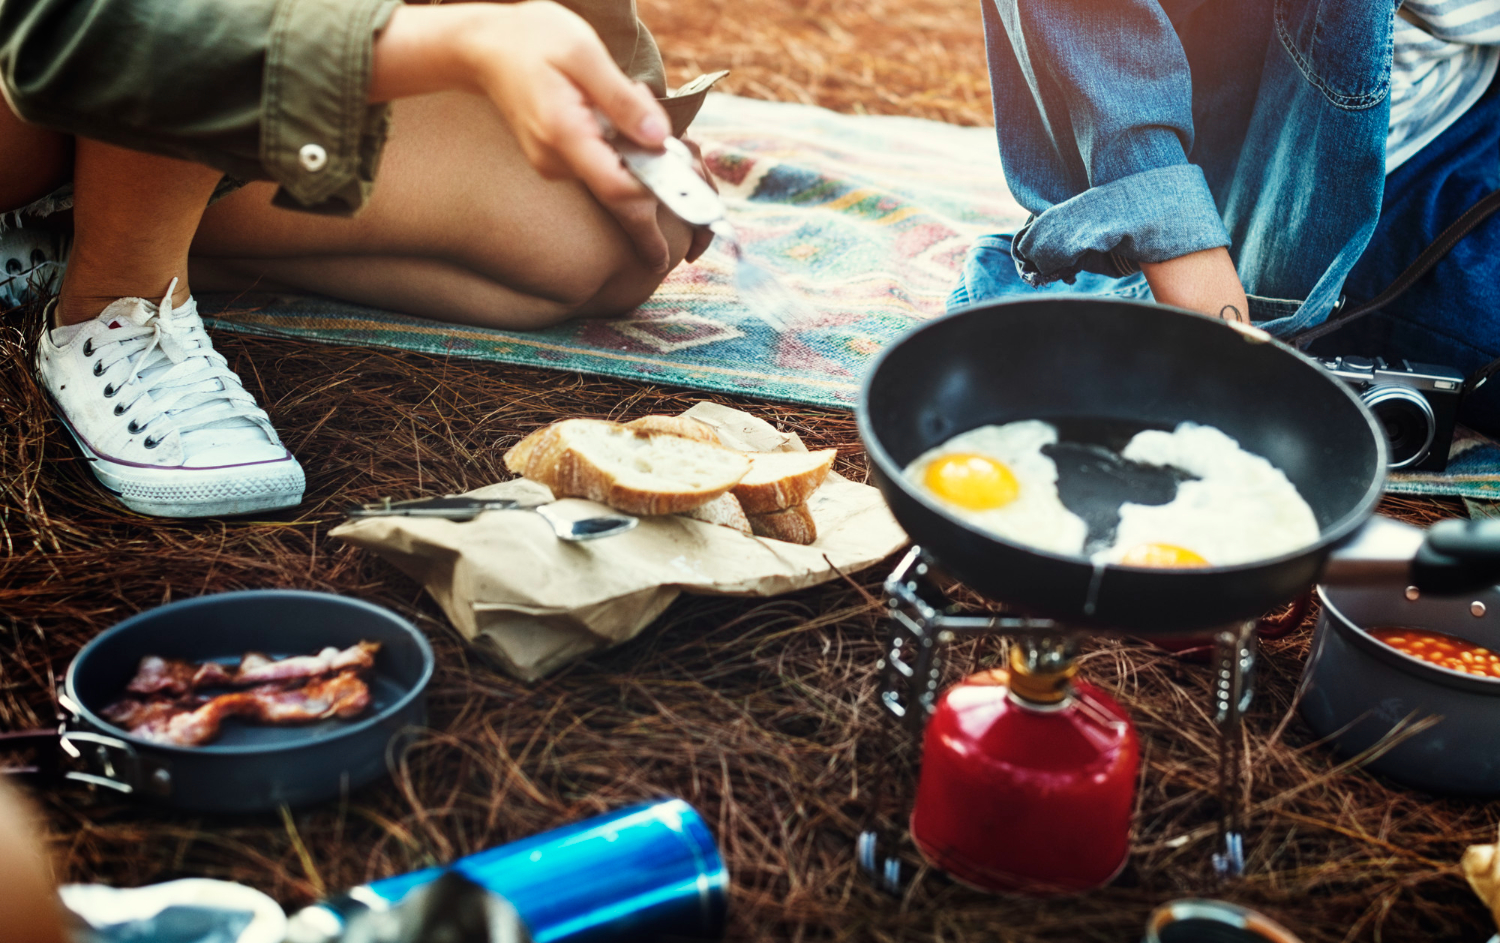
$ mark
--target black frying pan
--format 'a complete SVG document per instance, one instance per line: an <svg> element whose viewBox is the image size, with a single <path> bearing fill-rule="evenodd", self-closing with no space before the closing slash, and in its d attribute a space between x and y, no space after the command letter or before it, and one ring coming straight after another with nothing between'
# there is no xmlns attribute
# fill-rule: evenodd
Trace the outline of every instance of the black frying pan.
<svg viewBox="0 0 1500 943"><path fill-rule="evenodd" d="M139 614L100 634L81 650L70 665L64 687L63 708L72 715L61 730L0 735L0 747L33 747L38 757L35 774L86 782L194 812L247 812L301 806L332 798L386 774L388 744L402 731L425 722L425 692L435 661L425 637L405 619L370 603L324 593L284 590L260 590L226 593L183 600ZM143 655L236 663L245 652L256 651L276 657L315 653L327 645L343 649L365 639L382 643L368 678L372 702L360 717L294 726L256 726L229 719L216 742L195 748L149 743L109 723L98 712L121 696Z"/></svg>
<svg viewBox="0 0 1500 943"><path fill-rule="evenodd" d="M1409 580L1430 589L1462 590L1500 580L1500 530L1442 524L1427 534L1372 515L1384 484L1387 455L1382 427L1351 391L1312 360L1261 332L1158 305L1079 298L1053 298L972 307L921 325L882 353L865 380L858 409L859 429L876 477L897 519L952 575L982 593L1066 623L1119 629L1141 634L1196 631L1256 617L1302 593L1320 579ZM1252 564L1173 571L1105 565L1025 547L966 524L907 484L901 470L919 454L970 428L1024 419L1042 419L1058 426L1061 442L1054 453L1063 503L1089 523L1092 537L1112 527L1125 500L1151 504L1169 501L1176 483L1140 466L1125 467L1107 457L1143 428L1169 429L1186 420L1217 427L1284 471L1313 510L1322 533L1316 544L1294 553Z"/></svg>

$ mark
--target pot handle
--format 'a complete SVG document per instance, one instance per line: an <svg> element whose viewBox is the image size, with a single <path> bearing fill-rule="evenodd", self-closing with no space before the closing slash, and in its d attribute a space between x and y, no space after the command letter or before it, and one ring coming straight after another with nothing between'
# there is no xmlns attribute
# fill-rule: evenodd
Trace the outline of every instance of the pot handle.
<svg viewBox="0 0 1500 943"><path fill-rule="evenodd" d="M127 742L106 735L63 728L36 729L0 734L0 752L30 749L34 750L32 763L22 766L0 766L0 775L31 779L43 785L51 785L63 781L75 781L129 795L143 792L159 797L171 796L172 787L171 775L164 762L144 758Z"/></svg>
<svg viewBox="0 0 1500 943"><path fill-rule="evenodd" d="M51 784L61 778L63 750L61 744L62 735L58 728L43 728L0 733L0 752L18 751L29 749L34 751L32 760L28 765L14 766L0 766L0 774L11 777L32 779L43 784Z"/></svg>
<svg viewBox="0 0 1500 943"><path fill-rule="evenodd" d="M1431 525L1412 563L1412 583L1421 590L1438 594L1459 594L1493 587L1500 582L1500 520L1447 520Z"/></svg>

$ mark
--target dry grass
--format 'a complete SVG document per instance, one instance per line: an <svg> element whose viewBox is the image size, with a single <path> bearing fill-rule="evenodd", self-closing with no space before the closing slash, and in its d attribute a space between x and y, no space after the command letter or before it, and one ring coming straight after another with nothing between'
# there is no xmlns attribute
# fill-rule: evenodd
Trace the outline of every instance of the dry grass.
<svg viewBox="0 0 1500 943"><path fill-rule="evenodd" d="M699 74L726 68L733 71L717 89L750 97L815 104L845 112L914 116L967 125L993 124L978 0L749 0L696 0L690 4L668 0L637 0L642 17L660 41L670 84L677 86Z"/></svg>
<svg viewBox="0 0 1500 943"><path fill-rule="evenodd" d="M1463 844L1489 837L1494 814L1480 805L1415 796L1338 766L1287 713L1307 641L1306 631L1269 646L1256 709L1249 722L1250 876L1232 889L1215 888L1206 870L1214 763L1205 671L1130 641L1101 640L1086 658L1088 675L1130 706L1147 748L1132 865L1112 889L1064 902L985 898L927 873L901 902L874 893L853 867L852 838L879 789L896 827L913 794L910 744L871 705L882 624L868 599L882 574L769 602L687 599L638 640L528 689L469 657L416 586L374 558L323 539L348 502L427 491L458 490L500 478L501 448L536 425L566 415L626 416L682 408L696 395L569 375L379 351L224 336L219 343L309 467L309 500L299 511L261 522L152 523L104 504L45 408L25 364L21 315L10 314L0 341L0 430L3 633L0 638L0 728L49 723L51 686L81 643L124 616L170 599L235 588L278 586L328 590L379 601L430 630L440 667L431 691L433 731L404 755L395 778L322 809L241 819L190 818L70 787L47 800L65 878L135 884L195 873L244 880L294 907L330 889L446 859L649 795L684 795L713 822L734 876L732 936L736 939L963 940L1116 940L1133 938L1150 906L1175 896L1217 893L1272 910L1311 941L1480 938L1484 918L1453 869ZM812 445L842 448L845 473L860 478L864 464L848 413L755 403L753 410L797 431ZM992 663L1001 654L997 640L967 642L952 653L954 671ZM1452 513L1432 502L1404 503L1406 517ZM886 756L895 756L894 776L873 782Z"/></svg>
<svg viewBox="0 0 1500 943"><path fill-rule="evenodd" d="M47 412L27 368L25 334L36 322L13 311L0 329L0 729L50 723L50 689L79 645L117 620L151 605L210 591L273 586L328 590L377 601L418 622L433 638L440 668L431 690L431 732L402 757L394 778L318 810L238 819L187 817L71 787L45 799L63 878L133 884L196 873L245 881L296 907L329 890L461 855L642 797L671 793L690 799L715 827L734 877L731 936L738 940L1137 940L1148 909L1170 897L1219 894L1274 913L1309 942L1481 940L1492 930L1455 871L1462 846L1492 836L1495 812L1481 804L1421 797L1349 768L1312 742L1290 704L1309 638L1305 629L1266 648L1256 705L1246 725L1249 875L1231 888L1216 887L1208 874L1214 759L1206 671L1131 641L1100 640L1087 655L1086 672L1131 709L1146 748L1134 850L1128 870L1112 888L1063 902L983 897L925 872L902 901L878 895L853 868L852 838L878 791L891 811L908 809L914 785L910 745L871 706L882 622L868 599L884 573L771 601L684 599L638 640L528 688L471 659L417 586L374 558L325 539L347 503L466 488L504 478L498 455L517 436L563 415L627 416L682 408L699 395L572 375L390 352L222 336L219 344L309 468L308 500L298 511L260 522L150 522L107 505ZM937 0L873 4L646 0L642 11L664 45L674 78L727 65L738 69L728 88L748 94L981 124L988 116L975 5ZM851 418L844 412L750 403L754 412L794 429L812 446L839 446L846 475L862 478L864 465ZM994 639L965 642L950 653L955 672L994 663L1002 649ZM1456 513L1453 503L1399 501L1390 508L1416 520ZM873 782L889 756L896 773Z"/></svg>

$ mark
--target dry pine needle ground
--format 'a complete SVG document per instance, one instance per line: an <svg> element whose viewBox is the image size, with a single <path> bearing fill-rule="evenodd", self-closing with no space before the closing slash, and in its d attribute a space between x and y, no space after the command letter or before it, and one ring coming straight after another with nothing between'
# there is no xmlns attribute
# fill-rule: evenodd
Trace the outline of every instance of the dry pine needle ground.
<svg viewBox="0 0 1500 943"><path fill-rule="evenodd" d="M107 626L148 606L213 591L267 587L315 588L377 601L415 620L433 639L440 667L430 692L432 730L401 757L393 778L324 807L290 815L227 819L187 817L71 787L44 798L63 879L136 885L189 874L231 878L263 889L291 908L350 884L439 862L645 797L676 793L695 803L715 829L733 875L731 938L741 940L1135 941L1150 907L1175 896L1220 895L1270 911L1308 940L1482 940L1492 931L1454 867L1463 845L1492 838L1494 807L1414 795L1349 768L1312 742L1290 704L1308 642L1307 628L1267 647L1246 732L1249 875L1238 885L1217 889L1209 876L1215 760L1206 671L1132 641L1099 640L1084 670L1129 707L1144 739L1140 809L1130 867L1112 888L1066 901L982 897L925 871L900 901L878 895L854 867L852 839L879 794L889 827L900 828L915 786L911 746L872 706L882 621L873 601L884 567L837 585L767 602L684 599L638 640L530 687L470 657L417 586L376 559L324 538L351 502L473 488L505 477L499 454L522 433L564 416L624 417L683 409L699 395L558 373L407 354L220 335L218 343L308 468L308 498L299 510L259 522L170 523L145 520L106 504L48 412L26 365L35 312L9 312L0 331L0 730L52 722L50 691L78 647ZM989 121L977 5L939 0L875 4L645 0L641 11L661 41L675 82L714 68L735 68L726 88L742 94L969 123ZM848 413L718 398L795 430L813 447L839 446L843 473L862 479L865 463ZM953 647L954 673L997 663L1003 643L984 639ZM1439 502L1402 502L1390 508L1415 520L1457 513Z"/></svg>

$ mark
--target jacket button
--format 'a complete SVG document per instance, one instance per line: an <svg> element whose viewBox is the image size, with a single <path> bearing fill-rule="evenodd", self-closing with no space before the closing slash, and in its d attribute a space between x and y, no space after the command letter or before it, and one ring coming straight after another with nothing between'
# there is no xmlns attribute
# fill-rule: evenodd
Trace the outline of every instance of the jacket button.
<svg viewBox="0 0 1500 943"><path fill-rule="evenodd" d="M327 164L328 156L325 148L313 143L309 143L302 146L299 152L299 159L303 167L310 172L318 172Z"/></svg>

